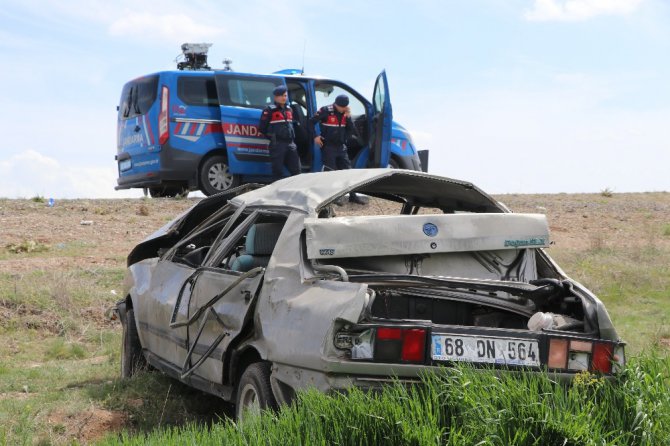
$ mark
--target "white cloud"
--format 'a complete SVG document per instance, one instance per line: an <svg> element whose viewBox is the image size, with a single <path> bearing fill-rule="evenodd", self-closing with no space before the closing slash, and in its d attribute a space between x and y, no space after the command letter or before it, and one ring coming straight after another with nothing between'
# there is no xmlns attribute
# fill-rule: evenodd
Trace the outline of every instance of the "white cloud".
<svg viewBox="0 0 670 446"><path fill-rule="evenodd" d="M114 36L149 39L154 41L182 43L186 41L193 41L214 40L224 34L224 29L206 25L198 22L184 14L171 14L159 15L147 13L127 13L121 17L113 21L108 28L109 33Z"/></svg>
<svg viewBox="0 0 670 446"><path fill-rule="evenodd" d="M602 15L626 15L632 13L637 9L643 0L534 0L533 6L523 15L527 20L534 21L580 21L585 20Z"/></svg>
<svg viewBox="0 0 670 446"><path fill-rule="evenodd" d="M100 167L67 165L53 158L44 155L34 150L27 150L5 159L0 159L0 196L4 198L28 198L36 196L42 196L46 198L114 198L137 197L143 193L139 190L123 191L115 191L117 173L114 167L104 168Z"/></svg>

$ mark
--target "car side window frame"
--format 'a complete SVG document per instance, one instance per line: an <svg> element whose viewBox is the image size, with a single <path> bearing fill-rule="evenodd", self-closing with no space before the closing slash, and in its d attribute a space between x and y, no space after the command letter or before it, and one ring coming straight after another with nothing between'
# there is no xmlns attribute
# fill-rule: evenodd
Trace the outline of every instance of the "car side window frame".
<svg viewBox="0 0 670 446"><path fill-rule="evenodd" d="M175 243L174 245L159 256L161 261L174 261L178 250L187 245L208 231L218 226L223 224L221 231L214 239L211 246L213 247L221 237L221 232L228 232L233 223L243 211L243 207L239 208L234 212L230 213L228 217L225 216L231 211L231 205L226 205L218 211L204 220L196 226L180 240Z"/></svg>
<svg viewBox="0 0 670 446"><path fill-rule="evenodd" d="M318 87L322 85L328 85L339 88L343 90L348 94L352 96L362 104L365 110L365 114L368 115L372 110L372 103L368 100L361 94L357 91L351 87L341 82L332 80L324 79L315 80L314 85L315 104L317 111L319 108L319 106L327 105L329 104L318 104L316 100L319 93ZM331 98L334 102L335 97Z"/></svg>
<svg viewBox="0 0 670 446"><path fill-rule="evenodd" d="M213 268L228 271L233 271L222 267L221 264L226 257L244 237L251 226L258 218L262 213L256 209L242 221L231 231L227 234L216 240L202 264L202 267L209 268Z"/></svg>
<svg viewBox="0 0 670 446"><path fill-rule="evenodd" d="M247 108L261 110L272 103L272 92L274 88L283 84L282 78L272 78L264 76L250 76L226 75L217 82L217 86L219 105L223 106ZM260 91L267 92L267 97L265 102L261 104L253 103L247 103L245 98L249 98L248 94L253 91L256 92ZM267 83L267 88L256 90L248 88L254 83L259 85Z"/></svg>
<svg viewBox="0 0 670 446"><path fill-rule="evenodd" d="M229 235L224 238L216 245L213 244L207 256L202 263L202 267L218 269L237 273L239 273L223 266L223 261L233 254L253 224L257 222L263 217L279 217L283 219L284 225L288 217L284 212L268 210L254 210L248 217L238 225L235 228ZM230 260L225 263L227 265L231 264Z"/></svg>
<svg viewBox="0 0 670 446"><path fill-rule="evenodd" d="M177 82L177 95L184 104L196 106L215 107L219 107L219 98L216 88L216 84L214 76L189 76L183 75L178 77ZM192 94L193 85L202 84L204 95L199 98ZM213 87L213 91L209 89ZM213 96L209 94L213 92Z"/></svg>

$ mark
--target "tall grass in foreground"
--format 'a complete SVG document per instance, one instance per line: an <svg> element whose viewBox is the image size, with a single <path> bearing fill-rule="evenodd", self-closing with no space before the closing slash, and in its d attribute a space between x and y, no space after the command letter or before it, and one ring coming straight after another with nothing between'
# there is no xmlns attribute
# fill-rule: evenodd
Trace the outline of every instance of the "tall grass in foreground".
<svg viewBox="0 0 670 446"><path fill-rule="evenodd" d="M378 393L365 393L355 389L344 395L327 396L313 390L298 395L298 404L285 408L276 414L266 413L240 424L222 422L207 429L192 424L184 428L172 428L140 436L123 435L119 438L108 438L104 444L145 445L432 445L440 444L457 445L647 445L651 446L670 444L670 358L660 358L651 353L633 360L617 382L609 382L587 374L578 376L570 386L558 384L544 374L500 374L478 371L466 366L444 369L444 373L425 375L422 386L406 387L400 384L393 385Z"/></svg>

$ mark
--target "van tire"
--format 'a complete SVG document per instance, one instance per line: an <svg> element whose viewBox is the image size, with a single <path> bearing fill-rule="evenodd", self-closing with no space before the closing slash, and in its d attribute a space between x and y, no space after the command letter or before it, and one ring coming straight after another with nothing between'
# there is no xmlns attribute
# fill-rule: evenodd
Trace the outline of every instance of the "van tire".
<svg viewBox="0 0 670 446"><path fill-rule="evenodd" d="M240 182L239 175L230 174L228 162L226 157L221 155L215 155L206 159L201 166L199 173L200 190L207 196L209 196L226 191L238 186Z"/></svg>
<svg viewBox="0 0 670 446"><path fill-rule="evenodd" d="M125 321L122 321L122 335L121 358L121 374L122 378L131 378L139 371L147 368L146 360L143 355L142 349L138 334L134 316L134 310L130 308L125 311Z"/></svg>
<svg viewBox="0 0 670 446"><path fill-rule="evenodd" d="M277 410L278 406L270 383L271 369L271 363L263 361L250 364L242 374L237 387L237 394L235 412L237 421L243 421L245 412L259 412L262 410Z"/></svg>

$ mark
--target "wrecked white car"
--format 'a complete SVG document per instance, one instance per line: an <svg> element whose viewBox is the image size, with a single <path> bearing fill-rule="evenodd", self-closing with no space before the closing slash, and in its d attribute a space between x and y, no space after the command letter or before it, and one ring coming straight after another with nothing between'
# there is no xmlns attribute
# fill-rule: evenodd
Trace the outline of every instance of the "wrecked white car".
<svg viewBox="0 0 670 446"><path fill-rule="evenodd" d="M505 207L470 183L417 172L387 169L369 169L297 175L256 190L250 186L204 199L139 245L129 255L125 299L117 305L123 325L122 374L129 377L144 362L192 386L236 403L238 413L249 407L273 407L291 400L296 390L313 386L325 392L354 386L374 388L393 378L416 381L422 371L460 361L508 370L545 370L567 377L583 370L612 376L624 364L624 348L601 301L580 284L568 278L543 249L549 246L548 224L544 215L510 213ZM357 215L336 217L331 203L352 190L375 198L366 207L356 207Z"/></svg>

